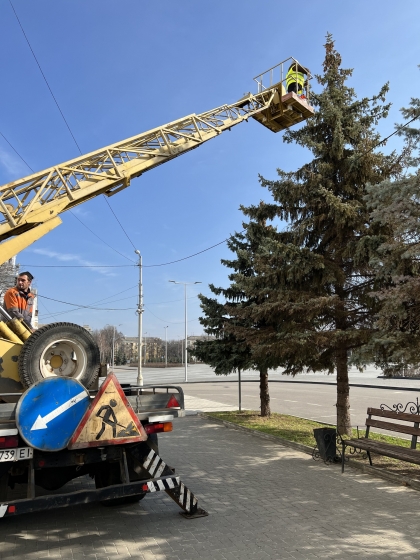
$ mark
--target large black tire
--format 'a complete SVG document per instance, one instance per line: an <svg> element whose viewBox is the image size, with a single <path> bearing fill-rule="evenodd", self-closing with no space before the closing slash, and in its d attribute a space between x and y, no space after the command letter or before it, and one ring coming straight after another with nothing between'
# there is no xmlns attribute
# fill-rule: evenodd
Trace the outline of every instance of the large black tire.
<svg viewBox="0 0 420 560"><path fill-rule="evenodd" d="M18 369L21 382L27 388L48 377L70 377L77 380L87 388L91 387L98 377L100 368L100 355L98 346L88 331L80 326L72 323L61 322L49 324L35 331L24 344L19 356Z"/></svg>

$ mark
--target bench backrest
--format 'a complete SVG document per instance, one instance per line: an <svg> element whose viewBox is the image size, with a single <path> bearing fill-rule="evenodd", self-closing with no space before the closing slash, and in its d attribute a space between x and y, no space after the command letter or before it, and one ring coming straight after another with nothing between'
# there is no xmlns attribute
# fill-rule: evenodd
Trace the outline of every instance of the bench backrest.
<svg viewBox="0 0 420 560"><path fill-rule="evenodd" d="M366 420L366 432L365 437L369 436L370 427L373 427L405 434L412 436L411 443L411 448L415 450L417 443L417 439L420 434L420 430L419 426L420 420L420 415L372 408L368 408L367 411L368 418ZM398 422L388 422L382 419L388 419L395 420ZM380 419L371 418L373 417L376 417Z"/></svg>

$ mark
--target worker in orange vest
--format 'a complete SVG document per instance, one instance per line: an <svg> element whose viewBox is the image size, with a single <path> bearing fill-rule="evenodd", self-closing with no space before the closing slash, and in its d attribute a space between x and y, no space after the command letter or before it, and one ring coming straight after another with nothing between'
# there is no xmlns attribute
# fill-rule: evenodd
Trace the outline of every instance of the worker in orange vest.
<svg viewBox="0 0 420 560"><path fill-rule="evenodd" d="M4 307L9 314L13 318L23 319L28 326L32 328L31 324L33 307L35 295L31 292L30 288L33 277L31 273L26 271L19 274L17 278L15 287L8 289L5 294L4 299Z"/></svg>

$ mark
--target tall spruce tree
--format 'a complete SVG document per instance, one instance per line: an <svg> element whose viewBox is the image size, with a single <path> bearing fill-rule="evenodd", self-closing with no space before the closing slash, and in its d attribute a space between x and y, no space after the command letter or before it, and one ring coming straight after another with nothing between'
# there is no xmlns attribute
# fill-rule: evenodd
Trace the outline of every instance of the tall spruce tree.
<svg viewBox="0 0 420 560"><path fill-rule="evenodd" d="M251 246L257 240L254 253L251 258L253 275L238 273L233 277L236 287L252 305L234 307L231 312L237 319L255 325L264 323L264 330L248 328L242 333L255 360L262 359L285 368L285 373L293 375L306 370L337 372L337 427L340 434L350 433L351 428L348 377L349 359L357 360L357 351L365 347L374 332L374 320L380 303L370 293L377 288L374 272L370 264L371 242L370 233L380 234L380 224L371 224L365 197L367 184L376 184L395 175L401 166L395 153L387 156L375 149L380 139L373 127L388 114L389 106L385 101L388 85L383 86L379 93L370 98L357 99L354 90L345 84L353 70L341 68L341 57L334 47L332 36L328 34L325 46L324 73L315 77L323 90L312 98L317 113L299 129L285 132L284 141L309 149L314 159L293 172L278 170L279 179L274 181L260 178L261 185L269 190L273 198L272 202L241 208L250 221L247 228L247 239ZM282 232L276 227L279 221L287 224Z"/></svg>
<svg viewBox="0 0 420 560"><path fill-rule="evenodd" d="M366 200L372 211L372 220L387 231L386 237L377 239L378 248L372 258L372 264L383 287L377 295L382 303L377 322L379 331L373 341L376 363L391 375L395 373L405 373L411 367L417 370L420 366L420 153L420 129L417 124L420 117L420 99L413 97L408 108L402 108L402 114L409 126L397 126L397 130L405 140L403 167L403 173L395 180L386 180L376 185L369 186Z"/></svg>
<svg viewBox="0 0 420 560"><path fill-rule="evenodd" d="M228 247L236 256L231 260L222 260L223 264L233 270L229 276L230 286L226 289L209 285L211 291L224 301L221 302L214 298L207 298L201 295L201 306L205 315L199 319L206 333L215 336L217 340L198 342L193 352L195 356L214 367L217 374L226 374L245 369L254 369L258 371L260 376L260 400L261 416L266 417L271 415L268 379L268 370L275 366L271 356L254 355L251 346L245 341L250 332L262 334L266 328L264 319L256 321L241 316L240 310L251 308L261 303L259 294L248 297L241 288L242 278L252 278L255 273L253 266L253 256L260 242L257 234L252 236L242 232L231 236L228 242ZM244 224L246 233L249 225Z"/></svg>
<svg viewBox="0 0 420 560"><path fill-rule="evenodd" d="M226 325L231 320L225 309L225 305L219 302L214 298L209 298L200 294L201 307L204 313L204 317L200 317L200 321L203 326L205 333L213 337L209 340L196 341L194 348L189 352L194 356L205 363L211 365L217 375L226 375L252 367L251 353L249 348L242 339L237 339L233 333L227 332ZM219 291L212 285L209 287L215 292Z"/></svg>

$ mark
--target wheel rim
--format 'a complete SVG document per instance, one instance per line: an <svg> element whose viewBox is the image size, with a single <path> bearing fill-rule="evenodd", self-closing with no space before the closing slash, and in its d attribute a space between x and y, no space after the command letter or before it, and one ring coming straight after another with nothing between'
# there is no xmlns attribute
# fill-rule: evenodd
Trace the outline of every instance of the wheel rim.
<svg viewBox="0 0 420 560"><path fill-rule="evenodd" d="M40 370L41 374L44 378L51 377L70 377L79 381L87 367L87 354L82 344L76 341L68 339L60 339L49 345L42 353L40 359Z"/></svg>

